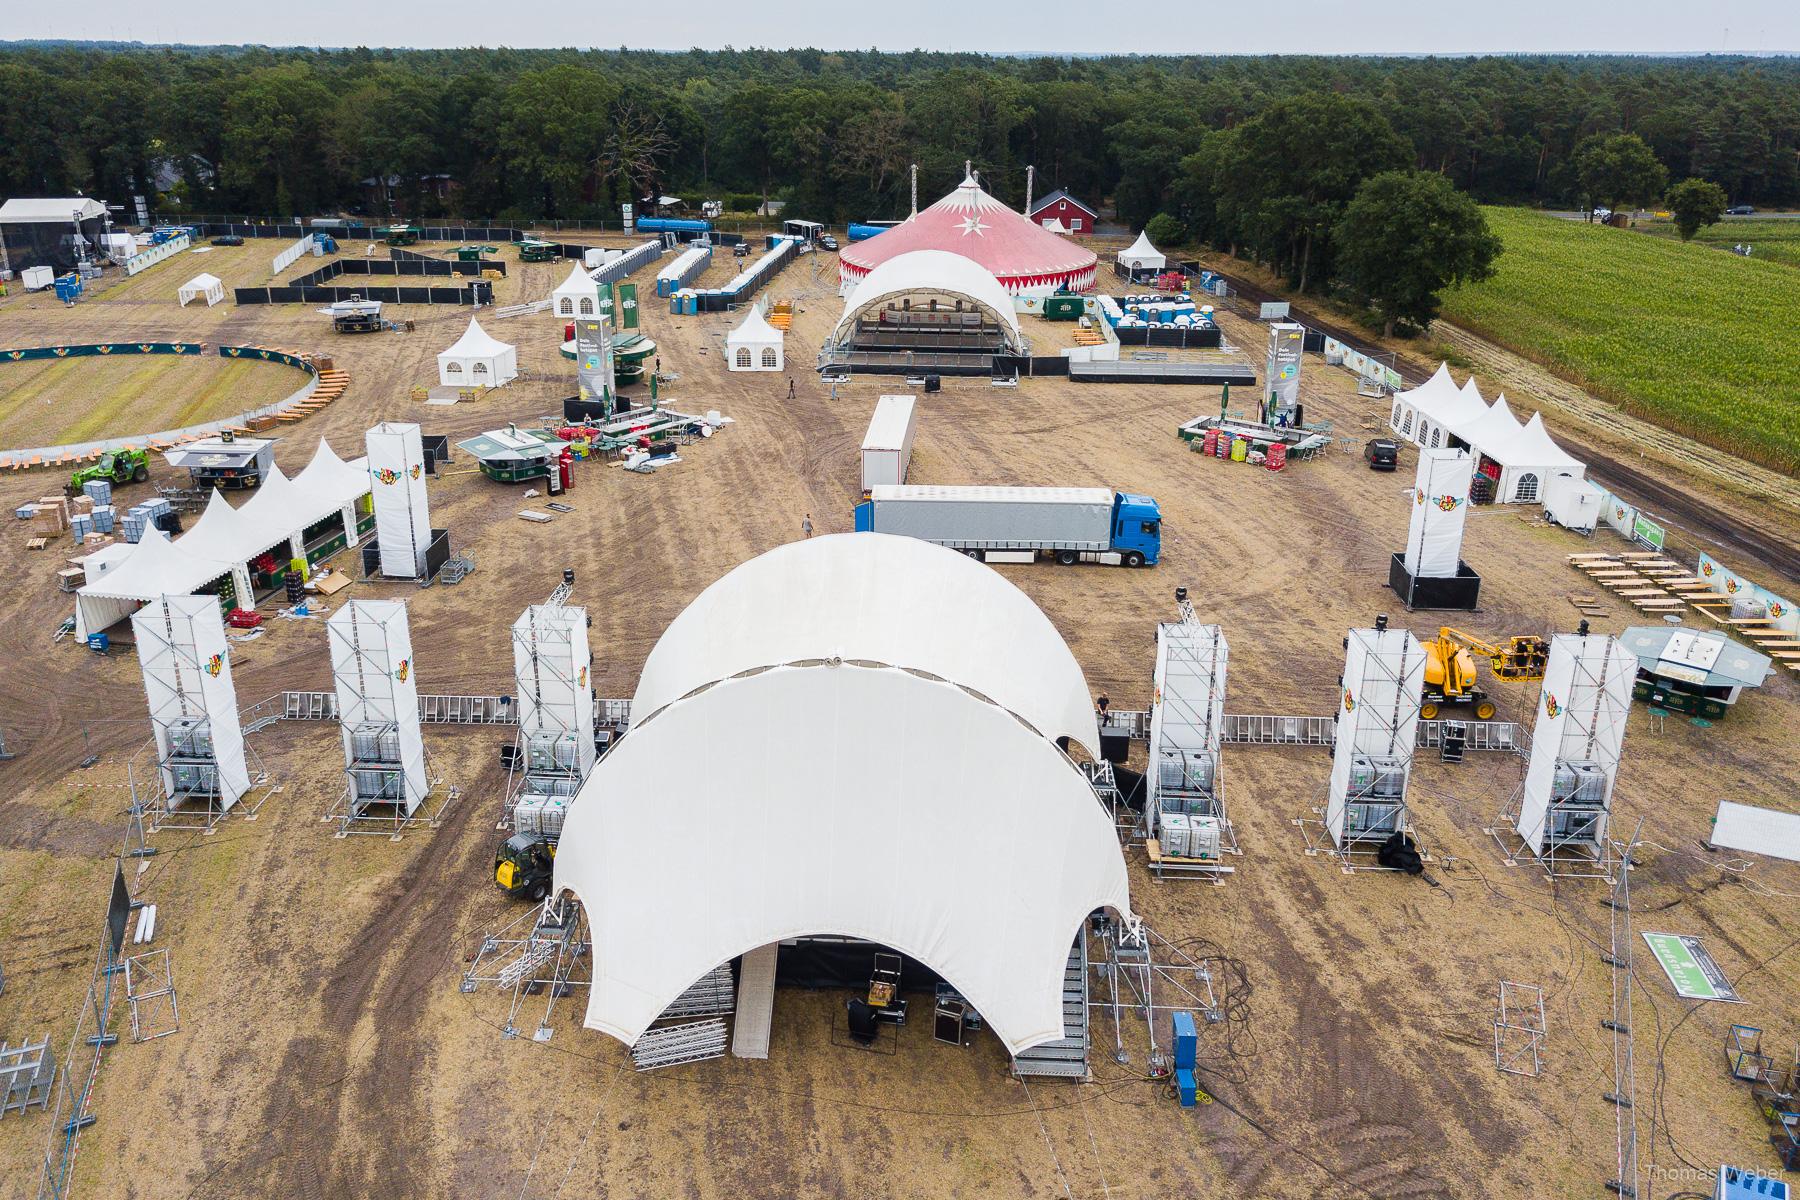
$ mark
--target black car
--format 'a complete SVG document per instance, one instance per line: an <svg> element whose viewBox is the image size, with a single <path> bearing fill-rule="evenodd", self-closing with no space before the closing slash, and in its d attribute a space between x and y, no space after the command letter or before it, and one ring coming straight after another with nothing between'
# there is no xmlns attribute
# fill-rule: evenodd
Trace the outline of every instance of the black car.
<svg viewBox="0 0 1800 1200"><path fill-rule="evenodd" d="M1726 209L1727 215L1746 216L1753 215L1756 211L1754 207L1750 205L1738 205Z"/></svg>
<svg viewBox="0 0 1800 1200"><path fill-rule="evenodd" d="M1379 438L1370 440L1365 444L1364 457L1371 471L1393 471L1397 469L1399 448L1397 443L1390 439Z"/></svg>
<svg viewBox="0 0 1800 1200"><path fill-rule="evenodd" d="M215 246L240 246L244 244L244 237L237 235L221 235L211 239L211 244Z"/></svg>

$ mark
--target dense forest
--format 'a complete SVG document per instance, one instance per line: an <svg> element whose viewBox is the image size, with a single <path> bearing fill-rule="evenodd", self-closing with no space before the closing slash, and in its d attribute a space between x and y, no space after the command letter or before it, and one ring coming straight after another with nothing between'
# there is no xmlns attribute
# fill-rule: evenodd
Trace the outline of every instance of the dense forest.
<svg viewBox="0 0 1800 1200"><path fill-rule="evenodd" d="M1695 175L1719 183L1735 203L1800 204L1800 60L1720 58L1004 58L959 54L796 51L343 51L15 46L0 49L0 195L90 193L118 203L174 172L189 210L312 214L364 204L363 179L396 176L405 211L425 215L449 206L468 216L617 217L616 202L653 189L720 197L769 193L812 217L874 219L904 214L908 163L919 162L930 198L953 186L963 159L974 158L996 195L1021 200L1026 164L1037 165L1040 192L1057 187L1116 206L1128 225L1181 206L1182 159L1201 150L1209 131L1234 129L1287 96L1328 92L1367 101L1397 136L1408 166L1441 174L1482 201L1572 204L1582 199L1572 152L1590 134L1636 133L1675 179ZM449 176L459 189L449 201L427 194L426 176Z"/></svg>

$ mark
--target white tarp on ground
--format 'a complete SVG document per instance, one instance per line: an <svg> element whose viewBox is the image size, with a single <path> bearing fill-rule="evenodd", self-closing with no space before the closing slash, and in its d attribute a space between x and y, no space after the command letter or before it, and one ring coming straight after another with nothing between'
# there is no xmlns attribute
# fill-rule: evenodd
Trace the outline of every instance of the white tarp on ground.
<svg viewBox="0 0 1800 1200"><path fill-rule="evenodd" d="M1792 861L1800 861L1800 814L1785 813L1728 801L1720 801L1709 843L1716 847L1739 850Z"/></svg>
<svg viewBox="0 0 1800 1200"><path fill-rule="evenodd" d="M1474 461L1464 450L1420 449L1415 485L1411 493L1411 514L1404 556L1405 569L1416 578L1452 578L1457 575Z"/></svg>
<svg viewBox="0 0 1800 1200"><path fill-rule="evenodd" d="M828 656L926 671L976 691L1018 715L1047 738L1067 737L1097 756L1097 723L1083 672L1057 630L1032 600L995 570L954 551L914 538L866 532L823 536L790 543L744 563L708 587L668 627L644 664L632 706L638 722L697 688L748 670Z"/></svg>
<svg viewBox="0 0 1800 1200"><path fill-rule="evenodd" d="M209 308L223 301L225 297L222 281L216 276L207 273L203 273L194 277L180 287L177 294L181 307L196 299L203 299Z"/></svg>
<svg viewBox="0 0 1800 1200"><path fill-rule="evenodd" d="M630 1044L696 979L738 955L785 938L836 934L875 941L930 966L963 993L1013 1054L1063 1035L1062 984L1071 942L1089 911L1108 906L1129 920L1129 882L1110 819L1077 767L1007 712L953 685L898 670L845 665L780 668L718 684L640 723L593 769L566 821L555 865L556 891L572 891L586 907L596 954L585 1024Z"/></svg>
<svg viewBox="0 0 1800 1200"><path fill-rule="evenodd" d="M1133 269L1141 269L1148 268L1160 270L1166 266L1166 257L1148 240L1147 231L1142 231L1131 247L1117 256L1117 260L1120 264Z"/></svg>

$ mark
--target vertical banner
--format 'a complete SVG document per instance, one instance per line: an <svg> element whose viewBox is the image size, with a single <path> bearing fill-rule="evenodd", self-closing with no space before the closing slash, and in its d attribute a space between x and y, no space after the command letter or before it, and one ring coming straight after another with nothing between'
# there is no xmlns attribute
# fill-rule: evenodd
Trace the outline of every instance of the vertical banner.
<svg viewBox="0 0 1800 1200"><path fill-rule="evenodd" d="M616 304L617 327L622 330L634 330L638 328L637 284L629 282L621 282L616 286L617 306Z"/></svg>
<svg viewBox="0 0 1800 1200"><path fill-rule="evenodd" d="M610 331L606 321L584 319L575 321L578 397L582 402L606 404L609 414L614 391L614 377Z"/></svg>
<svg viewBox="0 0 1800 1200"><path fill-rule="evenodd" d="M1416 578L1453 578L1457 575L1474 462L1471 456L1460 450L1421 448L1415 484L1412 490L1409 530L1404 555L1405 570Z"/></svg>
<svg viewBox="0 0 1800 1200"><path fill-rule="evenodd" d="M635 230L634 207L632 203L623 203L621 207L623 231L629 233Z"/></svg>
<svg viewBox="0 0 1800 1200"><path fill-rule="evenodd" d="M369 430L366 436L367 463L370 474L381 572L385 576L416 579L424 576L426 552L432 538L424 474L424 459L419 425L411 423L386 422Z"/></svg>
<svg viewBox="0 0 1800 1200"><path fill-rule="evenodd" d="M1269 409L1274 410L1291 408L1297 401L1305 329L1301 325L1289 323L1277 323L1269 326L1269 345L1265 371L1265 393Z"/></svg>
<svg viewBox="0 0 1800 1200"><path fill-rule="evenodd" d="M613 328L618 328L616 317L616 305L613 284L610 280L598 285L597 313L600 317L611 324Z"/></svg>

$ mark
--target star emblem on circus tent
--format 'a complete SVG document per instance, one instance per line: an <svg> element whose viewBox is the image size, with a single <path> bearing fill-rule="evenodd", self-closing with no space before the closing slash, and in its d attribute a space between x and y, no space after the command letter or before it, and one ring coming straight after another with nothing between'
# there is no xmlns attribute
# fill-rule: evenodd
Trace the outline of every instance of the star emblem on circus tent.
<svg viewBox="0 0 1800 1200"><path fill-rule="evenodd" d="M983 236L989 226L983 224L979 215L972 215L961 222L961 230L963 237L972 234Z"/></svg>

